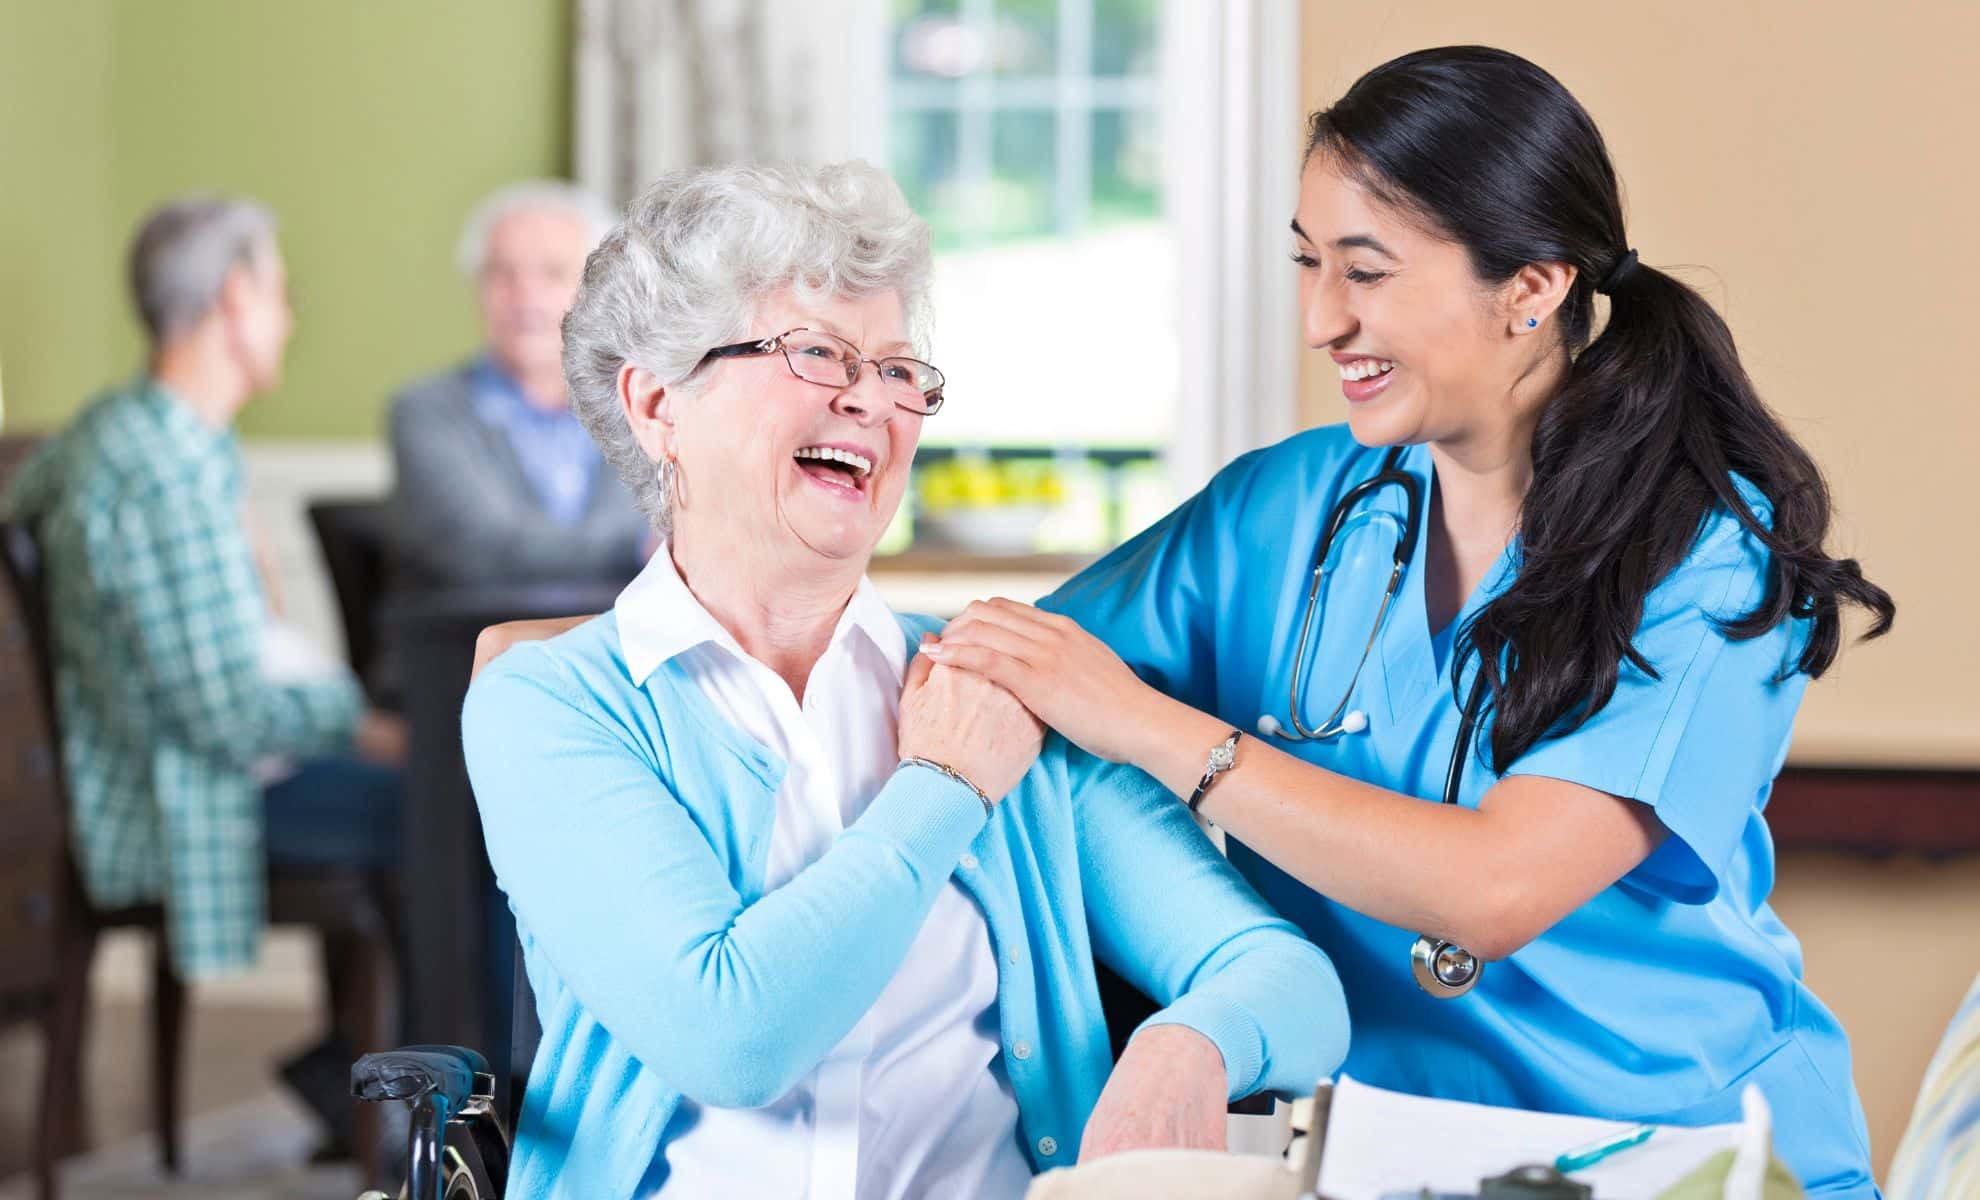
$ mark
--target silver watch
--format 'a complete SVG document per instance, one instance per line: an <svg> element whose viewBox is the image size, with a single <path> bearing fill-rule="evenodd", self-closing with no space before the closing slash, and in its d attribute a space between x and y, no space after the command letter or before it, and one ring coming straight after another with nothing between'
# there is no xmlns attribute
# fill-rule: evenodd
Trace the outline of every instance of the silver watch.
<svg viewBox="0 0 1980 1200"><path fill-rule="evenodd" d="M1185 805L1193 815L1207 791L1217 777L1235 765L1235 749L1241 734L1234 729L1225 740L1210 750L1206 764L1205 772Z"/></svg>

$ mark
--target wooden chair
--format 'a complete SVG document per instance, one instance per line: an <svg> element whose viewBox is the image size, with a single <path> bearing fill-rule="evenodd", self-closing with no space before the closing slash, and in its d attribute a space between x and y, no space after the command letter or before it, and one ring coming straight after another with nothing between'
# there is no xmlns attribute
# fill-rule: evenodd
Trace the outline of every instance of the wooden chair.
<svg viewBox="0 0 1980 1200"><path fill-rule="evenodd" d="M107 929L142 929L153 949L151 1102L165 1169L176 1173L182 1158L180 1110L186 986L172 968L162 904L105 909L89 903L69 841L68 798L61 768L53 684L53 644L38 548L29 529L0 521L0 656L0 700L11 716L0 728L0 760L29 763L27 774L43 791L56 833L32 843L41 857L14 864L0 858L0 890L41 882L52 910L42 1013L47 1045L35 1168L42 1200L55 1198L54 1163L84 1143L83 1044L89 1005L89 970L97 940ZM269 922L310 927L322 937L336 1025L351 1032L359 1055L391 1045L396 921L388 882L358 870L271 873L269 884ZM379 1179L379 1115L375 1106L357 1104L353 1116L354 1146L367 1181ZM30 676L33 684L5 689L6 678ZM0 853L8 853L16 838L0 839Z"/></svg>

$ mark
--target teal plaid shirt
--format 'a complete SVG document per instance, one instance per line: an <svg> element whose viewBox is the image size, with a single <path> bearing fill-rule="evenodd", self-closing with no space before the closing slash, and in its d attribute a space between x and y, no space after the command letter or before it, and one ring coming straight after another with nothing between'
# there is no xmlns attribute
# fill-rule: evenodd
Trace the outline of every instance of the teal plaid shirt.
<svg viewBox="0 0 1980 1200"><path fill-rule="evenodd" d="M266 909L261 796L252 768L263 755L320 753L347 745L361 708L361 693L351 679L273 686L259 674L264 601L241 517L243 469L236 436L204 426L186 406L153 382L142 380L93 401L72 427L40 450L9 489L0 509L35 527L42 550L54 626L56 699L72 809L72 835L83 881L95 903L105 906L164 900L174 963L190 979L246 966L253 960Z"/></svg>

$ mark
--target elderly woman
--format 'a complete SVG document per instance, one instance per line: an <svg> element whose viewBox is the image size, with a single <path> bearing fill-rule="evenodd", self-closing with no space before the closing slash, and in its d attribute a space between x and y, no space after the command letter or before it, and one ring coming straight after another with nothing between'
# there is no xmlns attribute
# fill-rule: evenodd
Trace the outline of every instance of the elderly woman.
<svg viewBox="0 0 1980 1200"><path fill-rule="evenodd" d="M910 654L936 622L890 613L863 572L902 495L923 424L942 406L942 374L916 356L929 269L928 233L884 174L851 164L822 168L734 167L663 178L594 253L564 332L574 407L656 525L662 548L606 615L502 655L471 688L464 719L467 756L496 873L514 908L544 1030L520 1125L511 1196L1017 1196L1035 1171L1139 1145L1221 1147L1227 1097L1308 1089L1345 1055L1346 1012L1331 964L1250 892L1159 784L1050 738L1007 691ZM1114 1064L1095 988L1096 958L1164 1004Z"/></svg>

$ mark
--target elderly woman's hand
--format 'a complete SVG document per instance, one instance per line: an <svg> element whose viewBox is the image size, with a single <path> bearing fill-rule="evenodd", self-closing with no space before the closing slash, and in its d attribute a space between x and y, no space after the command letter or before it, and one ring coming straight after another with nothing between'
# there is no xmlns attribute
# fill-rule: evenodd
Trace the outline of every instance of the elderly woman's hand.
<svg viewBox="0 0 1980 1200"><path fill-rule="evenodd" d="M1221 1051L1201 1033L1182 1025L1155 1025L1134 1034L1116 1065L1086 1125L1079 1156L1082 1162L1127 1150L1165 1148L1224 1150L1226 1145L1227 1079Z"/></svg>
<svg viewBox="0 0 1980 1200"><path fill-rule="evenodd" d="M1012 693L1049 726L1091 754L1113 762L1137 762L1135 741L1157 726L1157 710L1175 704L1147 685L1104 643L1069 618L1015 601L1001 598L972 603L944 629L939 639L922 646L924 656L984 677Z"/></svg>
<svg viewBox="0 0 1980 1200"><path fill-rule="evenodd" d="M981 677L936 664L919 655L910 664L901 700L898 740L901 758L920 757L949 767L965 776L995 802L1008 793L1031 767L1041 749L1044 727L1009 691Z"/></svg>

